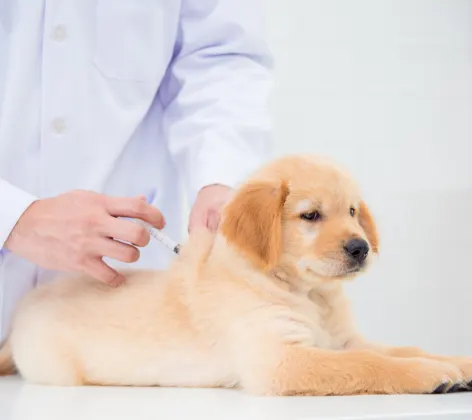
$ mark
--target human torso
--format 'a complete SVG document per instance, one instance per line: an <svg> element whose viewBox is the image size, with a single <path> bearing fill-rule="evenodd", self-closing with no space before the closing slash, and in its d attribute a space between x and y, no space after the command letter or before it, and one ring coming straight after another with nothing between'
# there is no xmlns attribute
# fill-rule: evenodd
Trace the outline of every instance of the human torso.
<svg viewBox="0 0 472 420"><path fill-rule="evenodd" d="M0 7L0 178L40 198L54 196L71 189L87 189L120 196L146 195L166 216L168 234L178 240L181 232L179 189L175 187L177 175L161 131L162 107L157 95L172 56L178 27L179 1L161 2L142 0L51 1L5 0ZM0 305L3 333L0 324L0 342L12 310L19 297L38 282L44 281L56 274L42 270L3 250L0 259ZM142 252L139 266L161 267L166 265L171 255L156 244L152 244Z"/></svg>

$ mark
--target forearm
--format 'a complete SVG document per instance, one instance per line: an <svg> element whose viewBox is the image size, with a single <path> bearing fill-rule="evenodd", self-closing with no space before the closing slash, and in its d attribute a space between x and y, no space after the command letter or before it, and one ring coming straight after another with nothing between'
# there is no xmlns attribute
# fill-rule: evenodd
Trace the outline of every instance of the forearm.
<svg viewBox="0 0 472 420"><path fill-rule="evenodd" d="M235 0L220 0L211 11L208 5L194 1L187 1L182 13L181 22L183 38L179 40L177 53L171 65L160 93L165 108L164 131L171 154L184 179L192 201L199 190L206 185L218 183L233 187L266 160L271 155L271 121L268 102L272 86L271 57L263 41L263 33L257 12L258 2L241 1L236 9Z"/></svg>

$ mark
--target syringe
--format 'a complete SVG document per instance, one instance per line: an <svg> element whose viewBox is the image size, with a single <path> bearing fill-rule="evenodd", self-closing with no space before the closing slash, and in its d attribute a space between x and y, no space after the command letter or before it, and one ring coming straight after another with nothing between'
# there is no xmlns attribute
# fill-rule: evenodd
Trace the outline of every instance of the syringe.
<svg viewBox="0 0 472 420"><path fill-rule="evenodd" d="M180 250L180 245L175 242L166 235L161 231L155 228L150 224L139 219L133 219L136 223L146 228L152 237L158 240L162 243L168 248L176 254L179 254Z"/></svg>

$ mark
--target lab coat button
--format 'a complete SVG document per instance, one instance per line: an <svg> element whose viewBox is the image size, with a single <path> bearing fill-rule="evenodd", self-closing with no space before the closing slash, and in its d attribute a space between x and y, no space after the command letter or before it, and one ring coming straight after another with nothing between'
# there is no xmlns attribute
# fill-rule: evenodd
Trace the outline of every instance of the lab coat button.
<svg viewBox="0 0 472 420"><path fill-rule="evenodd" d="M64 119L62 118L55 118L52 122L52 130L57 134L61 134L65 131L66 127L66 124Z"/></svg>
<svg viewBox="0 0 472 420"><path fill-rule="evenodd" d="M62 42L66 39L67 35L66 29L64 26L60 25L59 25L54 28L52 36L55 41L58 42Z"/></svg>

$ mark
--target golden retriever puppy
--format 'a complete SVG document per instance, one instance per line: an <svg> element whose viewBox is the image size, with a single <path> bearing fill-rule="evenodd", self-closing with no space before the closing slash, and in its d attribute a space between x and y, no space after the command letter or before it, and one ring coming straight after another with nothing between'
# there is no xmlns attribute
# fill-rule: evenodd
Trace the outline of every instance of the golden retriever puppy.
<svg viewBox="0 0 472 420"><path fill-rule="evenodd" d="M309 156L289 156L270 162L238 189L224 211L219 231L215 236L205 231L192 234L182 253L166 272L129 271L124 286L114 289L85 277L65 278L39 287L27 295L18 307L9 339L0 352L0 368L5 374L15 366L27 381L43 384L64 385L108 385L206 387L239 387L255 395L328 395L426 393L465 390L472 377L472 359L431 355L416 348L392 348L369 343L356 330L343 287L343 281L353 278L369 266L379 247L377 232L373 219L356 185L345 171L320 158Z"/></svg>

